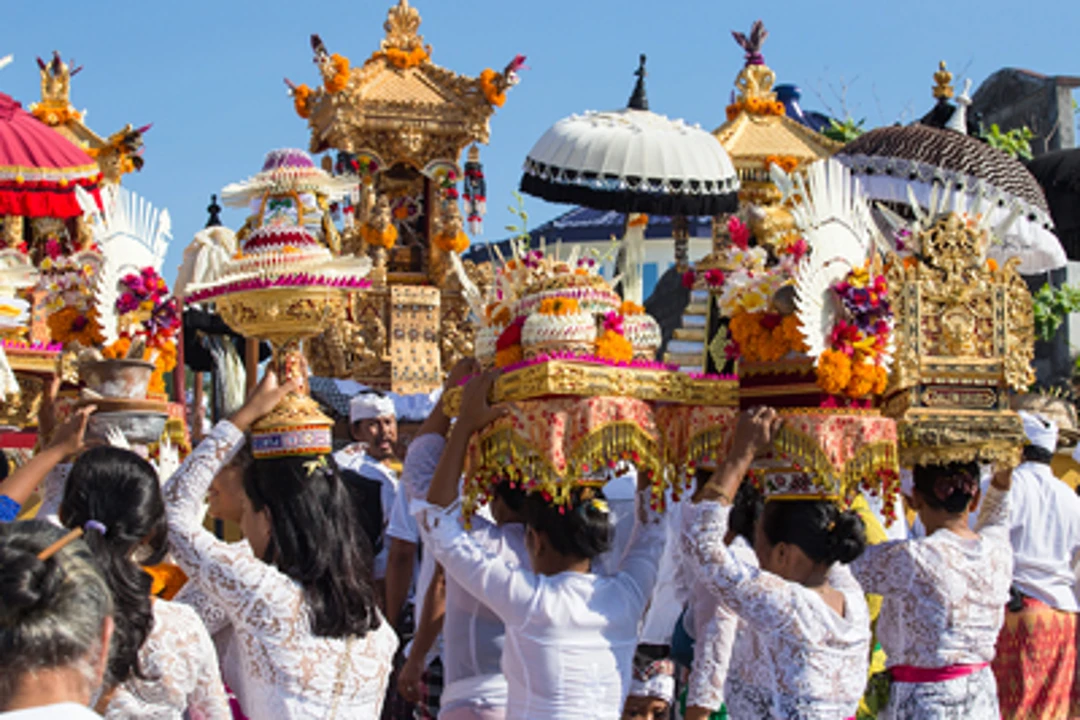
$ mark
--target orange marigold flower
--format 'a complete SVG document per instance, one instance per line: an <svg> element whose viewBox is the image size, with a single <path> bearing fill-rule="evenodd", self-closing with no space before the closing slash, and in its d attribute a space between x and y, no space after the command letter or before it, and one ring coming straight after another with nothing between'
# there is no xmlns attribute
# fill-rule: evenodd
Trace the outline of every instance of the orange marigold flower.
<svg viewBox="0 0 1080 720"><path fill-rule="evenodd" d="M851 361L844 353L833 350L824 350L817 360L817 383L827 393L833 395L842 394L850 382L852 373Z"/></svg>
<svg viewBox="0 0 1080 720"><path fill-rule="evenodd" d="M645 313L644 307L632 301L625 301L620 305L619 313L625 316L637 315Z"/></svg>
<svg viewBox="0 0 1080 720"><path fill-rule="evenodd" d="M869 363L860 362L852 365L849 382L845 389L848 396L854 398L863 398L870 394L874 387L877 379L876 372L876 366Z"/></svg>
<svg viewBox="0 0 1080 720"><path fill-rule="evenodd" d="M633 358L633 346L625 337L612 330L606 330L596 341L596 355L600 358L617 362L630 362Z"/></svg>
<svg viewBox="0 0 1080 720"><path fill-rule="evenodd" d="M521 362L523 358L522 349L520 345L516 345L496 352L495 363L496 367L503 368Z"/></svg>

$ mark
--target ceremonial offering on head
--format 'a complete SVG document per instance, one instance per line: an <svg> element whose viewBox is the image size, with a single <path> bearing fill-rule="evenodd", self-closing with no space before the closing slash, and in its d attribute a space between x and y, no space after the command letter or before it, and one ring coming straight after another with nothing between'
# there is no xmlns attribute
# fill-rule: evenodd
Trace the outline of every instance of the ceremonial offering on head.
<svg viewBox="0 0 1080 720"><path fill-rule="evenodd" d="M322 332L335 309L344 302L345 292L362 289L370 285L364 277L372 265L368 259L338 254L331 223L324 222L324 198L345 195L355 181L333 177L315 166L307 154L299 150L279 150L268 153L261 172L247 181L228 186L222 194L226 203L249 207L253 213L237 235L221 227L204 230L186 251L177 289L188 303L211 303L231 329L247 337L266 339L274 346L274 366L280 381L297 380L301 386L253 428L252 447L254 456L262 458L331 452L331 422L308 393L308 367L301 348L302 340Z"/></svg>

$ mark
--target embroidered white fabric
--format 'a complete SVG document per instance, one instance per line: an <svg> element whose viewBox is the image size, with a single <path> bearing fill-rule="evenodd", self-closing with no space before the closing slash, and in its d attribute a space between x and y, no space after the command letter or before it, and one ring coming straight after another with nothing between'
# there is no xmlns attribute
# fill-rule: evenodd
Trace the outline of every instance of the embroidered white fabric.
<svg viewBox="0 0 1080 720"><path fill-rule="evenodd" d="M246 545L223 543L202 527L201 500L215 474L234 455L244 441L243 434L228 421L221 421L190 455L164 488L169 510L170 545L175 560L221 610L234 629L242 671L233 689L245 714L254 718L333 718L377 717L385 695L393 656L399 642L386 621L365 636L350 639L317 637L311 633L309 612L301 585L275 568L257 559Z"/></svg>
<svg viewBox="0 0 1080 720"><path fill-rule="evenodd" d="M139 653L142 668L148 680L132 678L119 687L109 703L104 717L111 720L122 720L135 717L149 720L180 720L185 717L200 718L204 720L231 720L232 716L222 682L214 647L206 630L193 610L185 605L160 600L153 603L154 625Z"/></svg>
<svg viewBox="0 0 1080 720"><path fill-rule="evenodd" d="M904 665L926 668L989 662L994 658L997 638L1004 619L1004 607L1008 601L1012 570L1012 552L1008 538L1009 495L990 487L982 503L980 539L966 540L944 529L922 539L888 542L871 546L852 564L852 570L866 592L883 595L883 602L877 625L877 636L887 656L889 666Z"/></svg>
<svg viewBox="0 0 1080 720"><path fill-rule="evenodd" d="M539 575L490 553L461 527L459 502L443 509L420 501L414 503L426 544L448 575L471 592L501 618L507 628L502 664L509 688L506 717L510 720L528 718L617 720L629 690L640 622L653 588L664 539L664 527L659 516L648 511L648 493L639 494L639 521L618 573L612 576L567 572L552 576Z"/></svg>
<svg viewBox="0 0 1080 720"><path fill-rule="evenodd" d="M686 616L692 620L695 641L693 666L689 675L686 705L690 707L701 707L716 711L724 703L724 688L739 623L738 616L723 603L717 601L705 583L694 582L690 592L691 611ZM736 537L729 547L733 555L746 565L757 567L757 556L743 537Z"/></svg>
<svg viewBox="0 0 1080 720"><path fill-rule="evenodd" d="M836 566L830 572L828 582L844 596L845 612L841 618L818 593L740 561L724 542L730 509L714 502L702 502L684 509L682 541L685 559L695 566L699 581L741 618L725 683L725 701L731 718L774 718L788 720L832 720L854 716L866 683L871 635L868 608L861 588L846 567Z"/></svg>

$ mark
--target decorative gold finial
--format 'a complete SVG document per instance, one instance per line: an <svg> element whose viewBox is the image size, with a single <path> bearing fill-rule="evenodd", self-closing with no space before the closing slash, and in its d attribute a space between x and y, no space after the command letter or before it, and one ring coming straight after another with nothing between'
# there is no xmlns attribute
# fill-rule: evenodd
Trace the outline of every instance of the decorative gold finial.
<svg viewBox="0 0 1080 720"><path fill-rule="evenodd" d="M952 99L954 92L952 85L953 75L947 70L945 61L940 61L938 71L933 74L936 85L933 89L933 97L937 99Z"/></svg>
<svg viewBox="0 0 1080 720"><path fill-rule="evenodd" d="M381 44L381 48L384 52L389 49L395 49L407 52L417 48L424 48L423 37L418 34L421 18L417 10L409 5L408 0L399 0L398 4L390 9L384 26L386 37Z"/></svg>

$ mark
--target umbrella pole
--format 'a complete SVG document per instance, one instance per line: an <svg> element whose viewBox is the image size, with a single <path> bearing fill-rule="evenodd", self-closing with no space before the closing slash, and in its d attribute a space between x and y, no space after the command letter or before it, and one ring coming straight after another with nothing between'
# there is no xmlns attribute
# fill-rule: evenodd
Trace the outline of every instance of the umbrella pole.
<svg viewBox="0 0 1080 720"><path fill-rule="evenodd" d="M688 255L689 251L689 230L687 218L682 215L677 215L672 218L672 233L674 244L674 254L676 267L681 272L686 272L689 268L689 259Z"/></svg>

